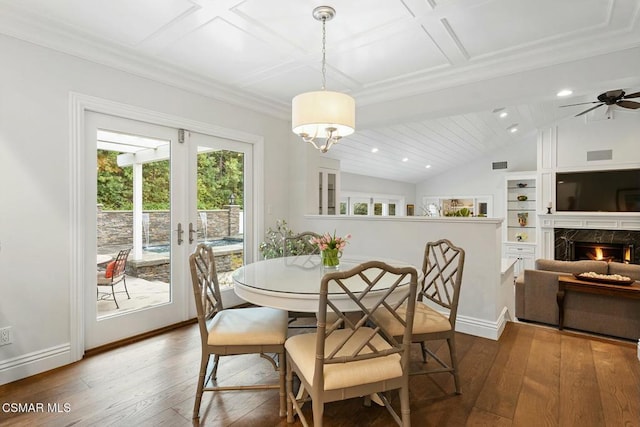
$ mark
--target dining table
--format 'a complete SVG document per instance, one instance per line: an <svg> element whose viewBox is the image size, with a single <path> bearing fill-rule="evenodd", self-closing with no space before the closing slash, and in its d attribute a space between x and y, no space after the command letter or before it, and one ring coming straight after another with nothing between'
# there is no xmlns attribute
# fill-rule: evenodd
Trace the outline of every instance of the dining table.
<svg viewBox="0 0 640 427"><path fill-rule="evenodd" d="M293 256L262 260L242 266L232 273L235 293L241 298L256 305L281 309L290 311L316 313L318 311L320 284L323 276L328 273L348 270L358 265L371 260L382 261L395 267L402 267L413 266L403 261L379 258L352 256L343 256L337 268L323 267L320 254ZM343 312L359 311L359 308L348 295L334 283L328 290L332 302ZM369 301L373 302L386 292L388 287L382 282L380 287L374 292L369 293L363 301L364 305ZM347 285L351 279L352 285L348 288L355 293L364 288L363 282L355 277L346 281ZM404 286L399 286L394 292L400 295ZM421 270L417 269L419 280L421 276ZM389 278L389 286L393 282Z"/></svg>

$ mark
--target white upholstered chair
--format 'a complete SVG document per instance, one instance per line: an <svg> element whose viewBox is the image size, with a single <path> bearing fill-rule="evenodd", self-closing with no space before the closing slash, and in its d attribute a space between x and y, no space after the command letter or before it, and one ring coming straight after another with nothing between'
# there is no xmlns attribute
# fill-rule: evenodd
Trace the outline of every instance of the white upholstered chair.
<svg viewBox="0 0 640 427"><path fill-rule="evenodd" d="M314 426L322 426L325 403L340 400L378 394L398 425L410 426L410 416L408 380L408 363L413 313L417 288L417 271L411 267L396 268L378 261L370 261L357 266L348 271L325 274L320 285L320 295L317 332L292 336L286 341L287 359L287 422L294 422L294 410L300 417L303 425L307 426L301 408L309 396L312 402ZM370 323L370 313L375 310L383 310L394 314L401 303L409 308L401 315L394 316L399 323L406 326L402 340L398 340L383 327ZM337 307L333 298L340 293L348 293L353 305L360 310L352 314L340 311L345 307ZM390 390L400 390L401 416L397 414L386 395ZM293 374L299 378L303 392L295 396L293 388ZM327 314L332 313L336 321L327 323Z"/></svg>
<svg viewBox="0 0 640 427"><path fill-rule="evenodd" d="M420 343L423 361L426 365L430 356L438 365L433 367L427 366L423 369L411 371L410 375L426 374L444 372L450 372L453 376L457 395L461 393L455 342L455 328L458 304L462 280L465 255L464 249L454 246L449 240L444 239L427 243L425 248L423 264L423 277L418 295L418 301L416 305L412 339L413 343ZM402 333L402 328L392 316L385 312L380 311L373 314L377 321L389 328L396 337L400 337ZM449 351L449 363L428 349L427 342L432 340L446 340ZM433 307L426 304L431 303ZM399 312L404 309L400 307Z"/></svg>
<svg viewBox="0 0 640 427"><path fill-rule="evenodd" d="M287 315L286 311L263 307L228 309L223 308L212 248L200 243L190 258L190 267L200 333L202 351L200 369L193 413L193 418L198 419L203 392L233 390L279 389L280 401L279 415L284 418L286 409L285 398L285 354L284 345L287 334ZM268 360L279 373L279 384L261 384L222 386L217 386L216 380L218 367L221 356L248 354L255 353ZM214 363L210 375L206 377L208 364L212 355L214 356ZM273 357L266 353L274 353Z"/></svg>

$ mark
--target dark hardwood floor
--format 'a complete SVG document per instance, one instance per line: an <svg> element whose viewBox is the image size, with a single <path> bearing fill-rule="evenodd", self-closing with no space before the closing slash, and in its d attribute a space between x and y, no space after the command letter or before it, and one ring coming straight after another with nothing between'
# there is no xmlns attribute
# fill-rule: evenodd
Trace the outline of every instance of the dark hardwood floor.
<svg viewBox="0 0 640 427"><path fill-rule="evenodd" d="M573 426L588 427L611 426L640 426L640 368L635 343L610 340L528 324L509 323L498 342L462 334L457 336L463 395L455 395L451 375L411 377L411 417L413 426ZM200 352L197 325L192 324L170 332L87 358L77 363L0 387L0 415L0 426L190 426ZM277 390L205 393L201 411L201 426L287 426L286 420L277 416L278 401ZM325 426L386 426L394 424L385 409L377 406L364 407L360 398L325 405ZM250 383L266 377L277 378L269 364L257 356L223 358L219 373L220 384L226 380ZM43 412L21 413L3 411L7 403L42 405ZM442 343L437 350L445 356L445 347Z"/></svg>

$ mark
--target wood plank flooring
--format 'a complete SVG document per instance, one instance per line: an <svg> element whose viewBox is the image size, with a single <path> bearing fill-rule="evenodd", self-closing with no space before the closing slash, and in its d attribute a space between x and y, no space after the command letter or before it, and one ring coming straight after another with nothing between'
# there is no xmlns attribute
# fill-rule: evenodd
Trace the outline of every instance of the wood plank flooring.
<svg viewBox="0 0 640 427"><path fill-rule="evenodd" d="M411 377L411 417L413 426L521 426L640 427L640 368L635 343L605 339L529 324L509 323L498 342L458 333L457 342L463 395L455 395L452 377L447 374ZM192 324L145 340L89 357L77 363L0 387L0 426L192 426L191 416L200 354L197 325ZM286 420L277 417L278 393L272 390L205 393L202 404L200 426L287 426ZM386 426L394 424L385 409L377 406L364 407L360 398L325 405L325 426ZM227 381L251 383L266 378L278 379L268 363L257 356L223 358L219 372L220 383ZM44 412L19 413L3 411L7 403L43 405ZM446 358L446 345L436 343L435 351ZM310 405L306 408L310 420Z"/></svg>

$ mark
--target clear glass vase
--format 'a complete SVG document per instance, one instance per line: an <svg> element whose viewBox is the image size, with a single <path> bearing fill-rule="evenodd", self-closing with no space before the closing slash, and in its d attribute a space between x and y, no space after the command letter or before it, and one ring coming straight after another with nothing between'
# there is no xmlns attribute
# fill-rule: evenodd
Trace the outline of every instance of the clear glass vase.
<svg viewBox="0 0 640 427"><path fill-rule="evenodd" d="M324 249L321 254L323 267L337 269L340 263L340 253L338 249Z"/></svg>

